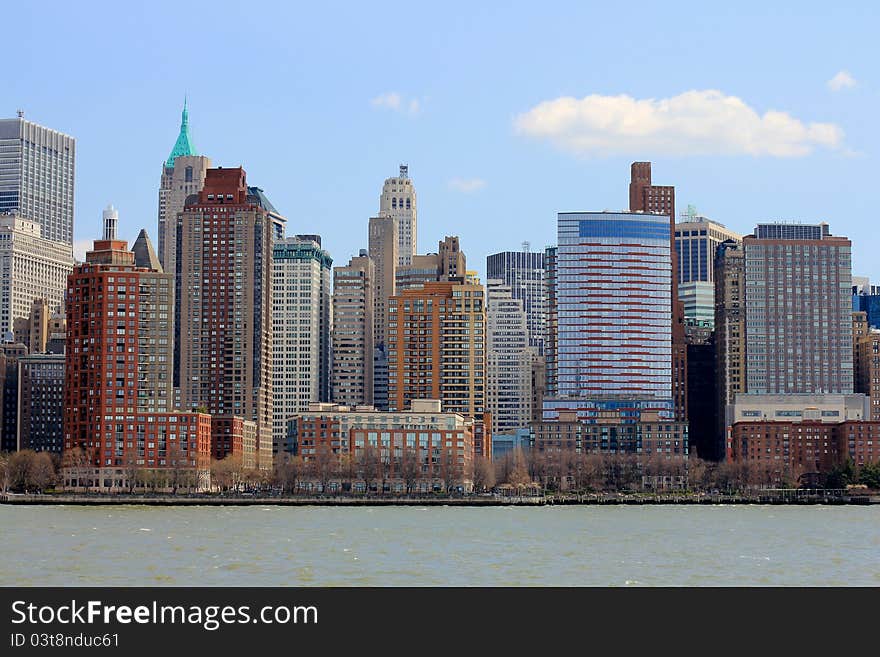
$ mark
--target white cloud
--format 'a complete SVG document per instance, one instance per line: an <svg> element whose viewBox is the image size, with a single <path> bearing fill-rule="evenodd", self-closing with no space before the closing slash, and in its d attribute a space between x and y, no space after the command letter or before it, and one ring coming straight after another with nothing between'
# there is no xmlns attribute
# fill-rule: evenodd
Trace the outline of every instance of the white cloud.
<svg viewBox="0 0 880 657"><path fill-rule="evenodd" d="M471 193L487 187L487 182L480 178L460 179L462 178L454 178L447 183L451 189L464 193Z"/></svg>
<svg viewBox="0 0 880 657"><path fill-rule="evenodd" d="M399 92L388 92L375 97L369 103L376 108L388 109L395 112L415 115L419 113L421 109L421 103L417 98L405 99Z"/></svg>
<svg viewBox="0 0 880 657"><path fill-rule="evenodd" d="M841 148L844 136L842 129L833 123L805 123L784 112L770 110L761 115L738 97L728 96L717 90L692 90L670 98L660 99L636 99L627 95L610 96L592 95L579 99L564 97L546 101L515 117L514 126L518 134L549 141L560 149L582 155L636 154L646 157L660 155L739 155L792 157L808 155L815 147Z"/></svg>
<svg viewBox="0 0 880 657"><path fill-rule="evenodd" d="M846 70L841 70L833 77L826 82L829 89L836 92L843 89L855 87L857 83L854 77Z"/></svg>

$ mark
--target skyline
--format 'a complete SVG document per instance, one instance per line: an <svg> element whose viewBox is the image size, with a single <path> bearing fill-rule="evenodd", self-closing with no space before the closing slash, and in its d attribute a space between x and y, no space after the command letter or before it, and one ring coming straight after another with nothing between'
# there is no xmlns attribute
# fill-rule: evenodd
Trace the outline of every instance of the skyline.
<svg viewBox="0 0 880 657"><path fill-rule="evenodd" d="M853 274L880 277L869 256L880 244L871 226L868 193L878 143L870 125L878 94L876 67L870 64L870 26L878 12L873 6L845 11L823 7L790 16L775 8L751 5L724 16L705 17L689 7L616 9L553 5L565 11L532 11L520 3L501 14L485 8L410 8L399 15L373 11L368 7L293 8L263 2L246 10L224 3L179 7L162 1L141 10L94 2L101 12L80 12L60 4L49 13L18 5L10 10L25 39L53 29L59 38L41 42L4 83L4 118L23 108L26 118L77 138L76 251L101 234L101 211L110 202L120 210L120 236L132 241L142 227L157 239L157 193L161 167L174 144L186 95L195 146L219 167L245 166L250 183L261 187L289 221L288 233L318 233L338 266L367 246L367 219L377 214L382 182L406 162L419 195L419 253L431 252L446 234L458 235L471 268L485 275L485 256L530 242L534 251L556 242L555 219L559 211L625 210L629 162L652 161L656 184L675 185L680 212L690 203L701 213L745 235L766 220L827 221L833 233L853 239ZM183 47L181 36L202 30L211 37L197 46ZM628 116L638 117L642 134L634 139L624 128ZM850 38L830 42L822 35L845 30ZM329 39L312 27L333 24ZM235 39L248 34L246 50Z"/></svg>

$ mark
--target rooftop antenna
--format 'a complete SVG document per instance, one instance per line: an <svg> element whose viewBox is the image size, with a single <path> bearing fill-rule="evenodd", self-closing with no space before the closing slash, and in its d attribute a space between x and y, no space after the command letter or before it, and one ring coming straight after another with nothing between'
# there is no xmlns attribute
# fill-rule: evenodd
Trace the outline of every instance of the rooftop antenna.
<svg viewBox="0 0 880 657"><path fill-rule="evenodd" d="M523 252L529 253L530 251L530 242L528 241L524 241L523 240L522 245Z"/></svg>
<svg viewBox="0 0 880 657"><path fill-rule="evenodd" d="M24 118L24 114L25 114L24 110L20 109L18 109L17 112L17 116L20 118Z"/></svg>

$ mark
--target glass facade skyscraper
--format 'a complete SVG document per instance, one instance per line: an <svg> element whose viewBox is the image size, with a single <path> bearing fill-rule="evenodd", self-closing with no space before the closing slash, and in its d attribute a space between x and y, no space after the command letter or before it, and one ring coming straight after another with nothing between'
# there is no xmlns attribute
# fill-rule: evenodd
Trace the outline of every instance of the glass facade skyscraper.
<svg viewBox="0 0 880 657"><path fill-rule="evenodd" d="M546 318L547 310L544 262L544 253L527 251L515 252L508 251L487 256L487 278L501 280L510 288L513 298L522 300L529 334L529 346L535 348L539 355L543 355L546 332Z"/></svg>
<svg viewBox="0 0 880 657"><path fill-rule="evenodd" d="M556 281L557 322L556 396L591 399L617 397L657 401L659 408L672 400L672 271L670 222L668 216L631 212L592 212L588 213L559 213L558 218L558 242Z"/></svg>
<svg viewBox="0 0 880 657"><path fill-rule="evenodd" d="M68 244L73 244L75 143L74 138L26 120L21 115L17 118L0 120L0 213L16 212L24 218L40 225L42 238Z"/></svg>

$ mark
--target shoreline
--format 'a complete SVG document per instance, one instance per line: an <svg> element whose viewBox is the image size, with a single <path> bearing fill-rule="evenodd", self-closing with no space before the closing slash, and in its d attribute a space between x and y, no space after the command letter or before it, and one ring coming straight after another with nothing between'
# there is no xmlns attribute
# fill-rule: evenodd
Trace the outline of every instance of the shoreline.
<svg viewBox="0 0 880 657"><path fill-rule="evenodd" d="M65 505L80 506L340 506L359 507L363 506L476 507L518 506L535 507L574 505L862 505L880 504L880 495L851 495L839 496L811 495L756 495L752 496L700 495L665 495L649 496L599 495L528 497L499 497L479 496L459 498L402 498L299 497L186 496L162 495L158 496L122 495L95 496L43 494L0 494L0 504L32 506L42 505L49 506Z"/></svg>

